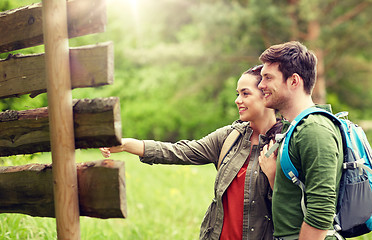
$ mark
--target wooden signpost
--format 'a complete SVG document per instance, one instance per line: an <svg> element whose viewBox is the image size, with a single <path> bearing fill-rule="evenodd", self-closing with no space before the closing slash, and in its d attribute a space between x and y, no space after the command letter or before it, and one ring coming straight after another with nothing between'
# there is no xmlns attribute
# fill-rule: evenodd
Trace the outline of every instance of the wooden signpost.
<svg viewBox="0 0 372 240"><path fill-rule="evenodd" d="M69 49L68 38L104 31L106 23L105 0L42 0L42 4L35 4L21 8L0 13L0 53L11 51L41 44L45 45L45 54L25 55L10 55L5 59L0 60L0 98L5 98L28 94L33 97L44 92L48 95L48 107L21 111L8 110L0 114L0 157L14 155L48 151L52 152L52 164L31 164L23 166L0 167L0 213L24 213L32 216L55 217L58 239L80 239L79 219L81 215L101 218L126 217L126 203L124 173L124 162L106 160L79 164L75 164L75 148L86 148L119 145L121 138L121 126L119 100L117 98L72 100L71 89L81 87L94 87L113 83L113 47L111 43L106 43Z"/></svg>
<svg viewBox="0 0 372 240"><path fill-rule="evenodd" d="M28 165L5 167L0 167L0 212L15 213L21 213L41 217L55 217L54 205L53 188L52 164L28 164ZM77 164L77 172L79 189L78 194L79 200L80 216L84 216L100 218L122 218L126 216L125 180L124 162L106 159L102 160Z"/></svg>

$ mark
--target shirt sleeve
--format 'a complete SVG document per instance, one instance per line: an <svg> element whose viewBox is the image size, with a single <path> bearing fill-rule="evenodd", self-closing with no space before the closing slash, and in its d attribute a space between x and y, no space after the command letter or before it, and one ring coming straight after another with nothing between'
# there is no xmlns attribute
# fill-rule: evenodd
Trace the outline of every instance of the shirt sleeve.
<svg viewBox="0 0 372 240"><path fill-rule="evenodd" d="M300 178L304 183L306 187L306 199L307 213L304 219L306 223L315 228L324 230L329 229L332 225L336 207L337 191L339 184L339 177L342 161L342 146L339 142L339 129L328 119L321 122L312 122L303 127L297 135L296 144L297 156L300 156L301 167Z"/></svg>
<svg viewBox="0 0 372 240"><path fill-rule="evenodd" d="M196 165L212 163L216 164L223 143L228 133L232 126L225 126L227 127L220 128L199 140L182 140L175 143L164 142L149 140L144 140L144 157L140 157L140 160L145 163L152 164L169 164Z"/></svg>

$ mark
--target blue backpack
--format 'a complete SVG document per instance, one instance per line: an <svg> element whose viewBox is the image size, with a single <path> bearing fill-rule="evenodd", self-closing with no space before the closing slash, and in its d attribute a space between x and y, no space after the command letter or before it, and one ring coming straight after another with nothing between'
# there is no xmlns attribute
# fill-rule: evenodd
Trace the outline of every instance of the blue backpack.
<svg viewBox="0 0 372 240"><path fill-rule="evenodd" d="M346 112L342 112L335 115L320 108L313 107L305 110L294 119L286 132L282 134L278 134L276 138L277 144L284 140L284 142L281 147L281 154L280 163L285 176L291 180L302 189L302 199L301 204L304 215L306 214L305 197L305 186L298 178L298 172L292 163L289 156L288 149L289 142L293 132L298 123L305 117L312 113L323 114L333 121L340 129L343 141L344 156L343 171L341 178L335 218L334 219L334 227L335 231L344 237L353 237L362 235L371 231L372 227L372 172L371 168L372 154L371 148L363 129L345 118L349 114Z"/></svg>

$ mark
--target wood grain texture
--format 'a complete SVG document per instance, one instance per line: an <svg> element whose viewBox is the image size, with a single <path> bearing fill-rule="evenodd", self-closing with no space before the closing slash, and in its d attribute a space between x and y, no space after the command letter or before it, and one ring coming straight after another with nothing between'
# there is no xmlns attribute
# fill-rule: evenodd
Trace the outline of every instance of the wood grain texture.
<svg viewBox="0 0 372 240"><path fill-rule="evenodd" d="M43 33L45 48L45 68L47 82L49 125L50 141L53 167L52 171L53 175L54 204L57 229L57 238L61 240L80 240L80 225L78 195L78 191L77 174L75 164L75 153L74 130L70 73L69 52L69 46L67 28L67 5L65 0L42 0Z"/></svg>
<svg viewBox="0 0 372 240"><path fill-rule="evenodd" d="M122 135L121 130L120 105L118 97L112 97L110 98L82 99L73 101L73 111L75 143L75 148L96 148L100 147L120 145ZM48 107L35 109L19 111L7 111L0 113L0 156L7 156L21 154L29 154L39 152L50 152L50 146L49 122L48 113Z"/></svg>
<svg viewBox="0 0 372 240"><path fill-rule="evenodd" d="M42 3L37 3L31 5L16 9L6 11L0 13L0 53L2 53L43 44ZM104 32L107 23L106 8L106 0L74 0L67 2L68 36L70 38L81 36L94 33Z"/></svg>
<svg viewBox="0 0 372 240"><path fill-rule="evenodd" d="M126 187L125 182L125 167L124 162L106 159L102 160L76 164L76 168L78 181L78 189L80 216L86 216L98 218L123 218L127 217ZM0 213L19 213L42 217L55 217L54 208L53 187L52 164L28 164L28 165L5 167L0 167Z"/></svg>
<svg viewBox="0 0 372 240"><path fill-rule="evenodd" d="M32 55L10 55L6 60L0 60L0 98L6 98L30 93L32 97L45 92L47 88L47 84L45 66L45 54L34 54ZM69 52L70 60L70 70L71 88L94 87L111 84L113 83L114 73L114 63L113 42L100 43L102 44L84 46L75 48L70 48Z"/></svg>

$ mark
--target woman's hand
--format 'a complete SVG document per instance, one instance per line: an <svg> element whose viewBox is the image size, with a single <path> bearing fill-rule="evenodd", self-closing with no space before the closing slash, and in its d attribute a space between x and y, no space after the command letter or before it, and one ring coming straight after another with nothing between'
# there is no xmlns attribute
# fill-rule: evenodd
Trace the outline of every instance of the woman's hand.
<svg viewBox="0 0 372 240"><path fill-rule="evenodd" d="M110 157L111 153L116 153L123 152L123 151L137 155L141 157L143 157L144 153L144 142L140 140L129 138L123 138L121 141L122 144L118 146L108 147L104 147L100 148L101 154L106 158Z"/></svg>
<svg viewBox="0 0 372 240"><path fill-rule="evenodd" d="M99 148L101 152L101 154L104 156L102 157L109 158L111 154L110 148L106 147L102 147L104 148Z"/></svg>
<svg viewBox="0 0 372 240"><path fill-rule="evenodd" d="M259 163L262 171L264 172L268 179L271 187L273 190L274 184L276 168L276 165L277 151L276 151L267 158L265 155L268 151L274 144L274 140L271 140L268 144L263 147L263 149L260 154L259 159Z"/></svg>
<svg viewBox="0 0 372 240"><path fill-rule="evenodd" d="M118 145L120 146L108 147L106 147L100 148L101 154L104 156L102 157L109 158L111 155L111 153L115 153L122 152L123 150L122 145Z"/></svg>

